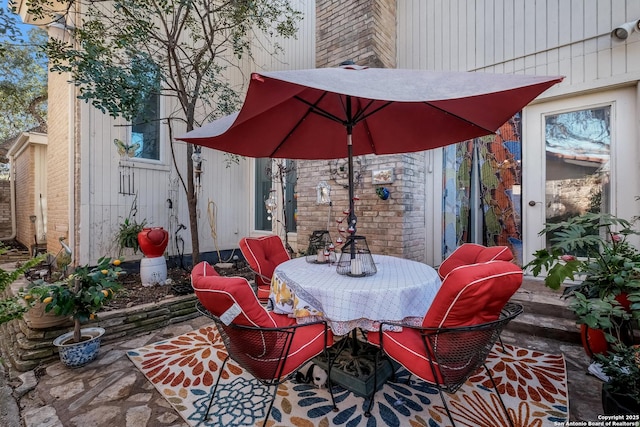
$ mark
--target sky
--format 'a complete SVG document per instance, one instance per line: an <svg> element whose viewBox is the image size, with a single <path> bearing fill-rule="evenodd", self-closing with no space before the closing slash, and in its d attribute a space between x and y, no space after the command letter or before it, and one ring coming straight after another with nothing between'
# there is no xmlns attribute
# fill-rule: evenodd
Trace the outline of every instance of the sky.
<svg viewBox="0 0 640 427"><path fill-rule="evenodd" d="M26 36L27 33L31 26L22 23L22 22L19 17L16 16L19 28L21 29L22 34ZM0 0L0 8L4 9L6 10L8 6L8 0Z"/></svg>

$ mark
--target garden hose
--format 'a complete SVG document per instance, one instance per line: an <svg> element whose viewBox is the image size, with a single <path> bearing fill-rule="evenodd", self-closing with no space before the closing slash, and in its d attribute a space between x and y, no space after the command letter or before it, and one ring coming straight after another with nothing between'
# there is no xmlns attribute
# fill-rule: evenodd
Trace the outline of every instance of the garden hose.
<svg viewBox="0 0 640 427"><path fill-rule="evenodd" d="M236 249L234 248L231 253L227 260L222 260L221 256L221 252L218 245L217 238L217 228L216 224L217 206L213 200L208 199L207 211L211 233L214 243L218 257L218 263L228 263L233 259L234 253Z"/></svg>

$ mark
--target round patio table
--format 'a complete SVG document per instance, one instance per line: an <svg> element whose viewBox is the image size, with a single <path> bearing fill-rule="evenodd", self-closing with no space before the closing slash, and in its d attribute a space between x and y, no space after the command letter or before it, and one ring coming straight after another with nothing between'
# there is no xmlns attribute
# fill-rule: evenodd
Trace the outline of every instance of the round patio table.
<svg viewBox="0 0 640 427"><path fill-rule="evenodd" d="M423 263L391 256L373 255L377 270L376 274L364 277L353 277L337 274L335 264L318 264L308 263L304 257L296 258L285 262L276 267L272 279L270 296L275 312L295 317L299 323L314 321L319 318L327 320L335 335L344 335L356 328L377 332L379 321L394 321L411 325L420 324L441 284L439 276L433 268Z"/></svg>

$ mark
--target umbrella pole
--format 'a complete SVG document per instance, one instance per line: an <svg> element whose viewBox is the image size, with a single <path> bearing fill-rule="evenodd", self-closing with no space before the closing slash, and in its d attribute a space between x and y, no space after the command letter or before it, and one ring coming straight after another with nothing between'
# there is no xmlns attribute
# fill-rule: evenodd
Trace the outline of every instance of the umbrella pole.
<svg viewBox="0 0 640 427"><path fill-rule="evenodd" d="M352 142L352 127L348 125L347 130L348 165L349 173L348 173L349 213L348 219L349 223L348 230L351 236L356 235L357 216L356 218L354 207L354 190L353 167ZM355 259L355 246L352 241L351 248L351 259Z"/></svg>

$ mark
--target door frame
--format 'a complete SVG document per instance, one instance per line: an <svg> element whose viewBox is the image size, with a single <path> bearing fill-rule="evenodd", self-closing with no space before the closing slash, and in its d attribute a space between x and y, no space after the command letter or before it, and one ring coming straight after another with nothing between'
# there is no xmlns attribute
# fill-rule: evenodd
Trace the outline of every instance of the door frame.
<svg viewBox="0 0 640 427"><path fill-rule="evenodd" d="M635 198L640 195L640 150L638 149L637 86L630 86L601 91L532 105L525 108L523 112L522 177L522 201L523 265L530 261L534 252L545 247L545 237L538 234L544 226L545 218L545 184L546 180L544 131L545 123L544 117L548 115L610 105L611 109L611 132L610 175L611 201L610 212L628 220L639 214L638 203ZM535 202L533 206L528 203Z"/></svg>

